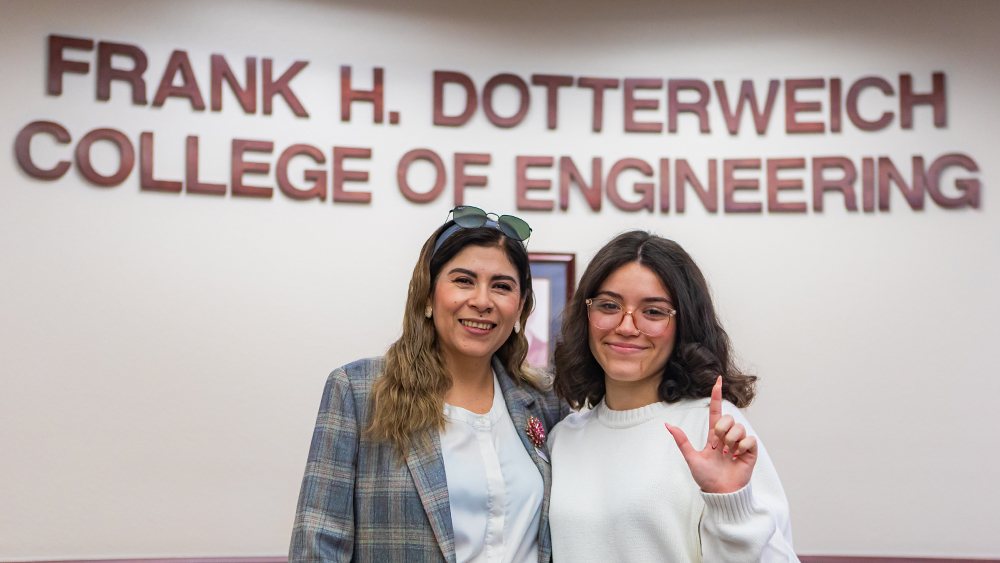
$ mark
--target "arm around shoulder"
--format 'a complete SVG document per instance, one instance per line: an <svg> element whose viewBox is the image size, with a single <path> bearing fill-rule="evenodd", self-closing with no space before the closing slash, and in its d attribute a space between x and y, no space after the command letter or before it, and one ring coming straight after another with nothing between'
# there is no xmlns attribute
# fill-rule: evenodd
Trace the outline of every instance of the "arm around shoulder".
<svg viewBox="0 0 1000 563"><path fill-rule="evenodd" d="M350 380L344 368L337 368L328 378L321 403L299 496L289 553L289 563L350 561L353 553L354 533L354 491L359 432L363 431L358 422L358 411Z"/></svg>

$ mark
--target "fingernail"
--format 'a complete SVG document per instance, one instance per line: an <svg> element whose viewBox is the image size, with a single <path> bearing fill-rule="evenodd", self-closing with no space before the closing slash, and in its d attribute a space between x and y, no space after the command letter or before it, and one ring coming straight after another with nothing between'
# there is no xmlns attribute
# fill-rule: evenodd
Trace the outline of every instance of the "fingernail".
<svg viewBox="0 0 1000 563"><path fill-rule="evenodd" d="M726 448L724 448L723 453L726 454L728 453L728 449Z"/></svg>
<svg viewBox="0 0 1000 563"><path fill-rule="evenodd" d="M711 449L715 450L717 449L717 445L711 447L713 448Z"/></svg>
<svg viewBox="0 0 1000 563"><path fill-rule="evenodd" d="M736 455L734 455L732 459L735 460L736 460L738 456Z"/></svg>

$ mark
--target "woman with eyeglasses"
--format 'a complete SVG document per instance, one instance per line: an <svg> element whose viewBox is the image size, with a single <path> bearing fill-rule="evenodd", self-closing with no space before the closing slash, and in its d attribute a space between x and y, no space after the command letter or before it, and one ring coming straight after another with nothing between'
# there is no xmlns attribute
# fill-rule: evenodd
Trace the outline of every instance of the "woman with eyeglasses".
<svg viewBox="0 0 1000 563"><path fill-rule="evenodd" d="M290 562L364 562L537 563L551 560L547 517L550 470L543 435L568 412L545 386L544 377L523 368L528 346L523 329L533 304L528 255L525 246L531 230L525 222L513 216L497 216L469 206L459 206L423 246L410 281L401 336L382 357L361 360L334 370L327 380L299 498L289 556Z"/></svg>
<svg viewBox="0 0 1000 563"><path fill-rule="evenodd" d="M734 365L728 338L715 313L704 276L689 255L676 243L639 230L617 236L597 253L582 276L578 290L565 311L561 338L555 349L555 392L575 408L592 407L585 412L571 414L554 429L549 439L553 480L550 518L554 562L702 561L712 563L798 561L793 550L787 501L773 464L740 410L754 399L756 377L742 372Z"/></svg>

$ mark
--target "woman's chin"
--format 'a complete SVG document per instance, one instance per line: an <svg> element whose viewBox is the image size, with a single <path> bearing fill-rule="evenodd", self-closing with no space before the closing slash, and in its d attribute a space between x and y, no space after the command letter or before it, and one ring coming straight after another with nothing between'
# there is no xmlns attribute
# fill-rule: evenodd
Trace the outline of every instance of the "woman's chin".
<svg viewBox="0 0 1000 563"><path fill-rule="evenodd" d="M638 362L614 362L604 370L607 377L615 381L624 382L631 382L638 381L644 378L641 366Z"/></svg>
<svg viewBox="0 0 1000 563"><path fill-rule="evenodd" d="M492 357L496 350L500 346L495 346L493 342L473 341L466 341L455 347L451 352L457 359L466 360L488 358Z"/></svg>

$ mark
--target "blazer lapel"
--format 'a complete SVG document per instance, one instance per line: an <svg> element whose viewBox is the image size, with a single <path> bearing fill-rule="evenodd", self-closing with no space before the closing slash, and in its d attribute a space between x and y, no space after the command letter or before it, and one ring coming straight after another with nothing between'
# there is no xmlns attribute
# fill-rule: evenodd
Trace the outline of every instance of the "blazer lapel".
<svg viewBox="0 0 1000 563"><path fill-rule="evenodd" d="M533 407L537 406L535 399L523 389L515 384L505 370L500 362L494 356L493 363L494 369L498 375L499 384L510 416L523 445L541 472L543 466L548 466L538 455L533 444L527 434L527 425L528 417L533 416L539 418L540 413L535 413Z"/></svg>
<svg viewBox="0 0 1000 563"><path fill-rule="evenodd" d="M446 561L452 563L456 562L453 525L451 515L445 469L441 450L440 437L435 430L411 446L406 461L432 529Z"/></svg>
<svg viewBox="0 0 1000 563"><path fill-rule="evenodd" d="M544 421L536 400L528 392L515 384L505 370L501 362L494 356L492 361L507 407L510 416L523 445L542 476L545 493L543 497L541 518L539 524L539 561L543 563L550 560L551 552L551 546L549 542L549 535L548 515L551 485L551 468L548 460L541 457L537 451L541 450L549 460L546 443L537 450L527 434L527 425L528 417L532 416Z"/></svg>

